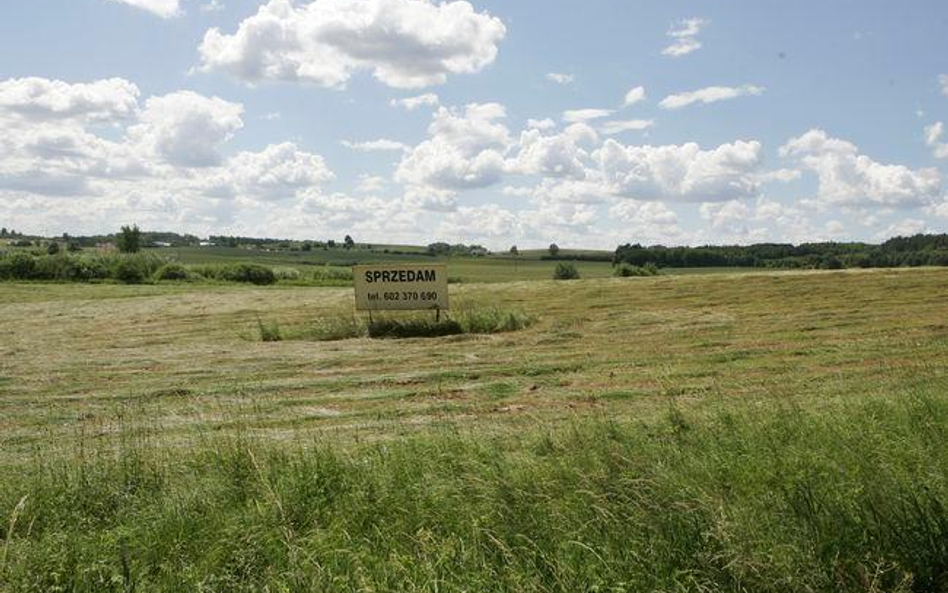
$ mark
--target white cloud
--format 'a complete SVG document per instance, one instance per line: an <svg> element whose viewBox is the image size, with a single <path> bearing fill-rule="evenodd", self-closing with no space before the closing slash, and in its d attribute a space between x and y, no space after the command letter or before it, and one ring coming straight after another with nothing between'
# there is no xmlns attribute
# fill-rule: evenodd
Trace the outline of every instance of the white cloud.
<svg viewBox="0 0 948 593"><path fill-rule="evenodd" d="M522 132L519 139L519 154L508 165L508 170L523 174L537 174L549 176L565 176L581 179L585 177L588 152L599 142L596 132L586 124L578 123L569 126L561 133L548 136L544 136L540 130L533 129Z"/></svg>
<svg viewBox="0 0 948 593"><path fill-rule="evenodd" d="M287 142L268 146L259 152L241 152L227 161L224 174L238 194L266 201L284 199L296 197L301 190L321 185L335 177L321 156L301 151L295 144Z"/></svg>
<svg viewBox="0 0 948 593"><path fill-rule="evenodd" d="M429 138L406 153L396 171L396 180L413 185L453 190L488 186L500 180L504 167L504 158L511 141L508 128L500 121L506 117L504 107L496 103L468 104L463 111L441 107L434 115L428 130Z"/></svg>
<svg viewBox="0 0 948 593"><path fill-rule="evenodd" d="M392 99L389 104L394 107L401 107L409 111L413 111L422 106L434 107L439 105L439 96L433 93L426 93L420 95L398 99Z"/></svg>
<svg viewBox="0 0 948 593"><path fill-rule="evenodd" d="M802 172L798 169L782 168L774 170L762 172L757 177L761 183L773 183L771 182L788 183L798 179L802 176Z"/></svg>
<svg viewBox="0 0 948 593"><path fill-rule="evenodd" d="M621 120L609 121L602 123L599 127L599 131L607 135L613 135L628 131L640 131L653 127L654 121L652 120L633 119L635 120Z"/></svg>
<svg viewBox="0 0 948 593"><path fill-rule="evenodd" d="M36 225L36 212L44 212L43 224L58 224L63 230L97 232L134 220L142 226L152 224L192 231L211 225L218 231L233 223L241 209L251 213L246 220L264 219L252 209L268 204L299 200L320 190L321 185L335 178L322 157L303 151L292 143L273 144L260 151L243 151L229 158L223 155L224 146L242 125L241 105L187 91L147 99L143 107L117 92L113 97L88 91L99 87L94 84L34 84L29 87L44 90L28 96L6 93L0 109L0 120L6 133L0 139L0 217ZM109 84L107 88L138 92L127 84ZM20 88L14 81L4 81L0 89ZM103 129L103 120L114 125Z"/></svg>
<svg viewBox="0 0 948 593"><path fill-rule="evenodd" d="M541 120L535 119L527 119L527 129L535 129L543 131L552 129L556 127L556 123L552 119L546 118Z"/></svg>
<svg viewBox="0 0 948 593"><path fill-rule="evenodd" d="M627 201L618 202L608 210L611 216L620 220L624 223L632 225L636 236L641 235L643 230L647 230L648 234L666 236L672 231L677 234L678 215L662 202Z"/></svg>
<svg viewBox="0 0 948 593"><path fill-rule="evenodd" d="M552 72L547 74L546 75L546 79L550 81L558 84L565 85L571 84L574 80L574 76L570 74Z"/></svg>
<svg viewBox="0 0 948 593"><path fill-rule="evenodd" d="M61 81L35 77L11 79L0 82L0 114L5 117L15 117L22 120L40 122L70 119L103 123L126 119L135 115L138 108L139 89L129 81L118 78L107 79L83 84L71 84Z"/></svg>
<svg viewBox="0 0 948 593"><path fill-rule="evenodd" d="M365 194L373 194L381 192L388 181L383 177L374 175L361 174L355 187L357 192Z"/></svg>
<svg viewBox="0 0 948 593"><path fill-rule="evenodd" d="M941 141L944 131L942 122L938 122L925 128L925 135L926 145L932 149L934 158L944 159L948 157L948 143Z"/></svg>
<svg viewBox="0 0 948 593"><path fill-rule="evenodd" d="M111 0L117 2L129 5L152 13L162 18L169 18L181 15L180 5L181 0Z"/></svg>
<svg viewBox="0 0 948 593"><path fill-rule="evenodd" d="M699 210L702 219L709 221L713 229L735 235L748 235L747 221L751 218L751 210L745 202L734 200L716 203L710 202L702 203Z"/></svg>
<svg viewBox="0 0 948 593"><path fill-rule="evenodd" d="M885 240L895 237L908 237L922 233L931 232L924 220L907 218L893 223L875 235L878 240Z"/></svg>
<svg viewBox="0 0 948 593"><path fill-rule="evenodd" d="M243 109L241 105L228 102L216 97L209 98L190 91L181 91L158 97L152 97L147 100L139 119L139 123L129 128L129 136L138 144L172 165L191 167L215 166L220 163L219 146L230 139L237 130L243 127L241 116Z"/></svg>
<svg viewBox="0 0 948 593"><path fill-rule="evenodd" d="M672 44L663 49L662 54L667 56L678 57L686 55L703 47L697 37L703 27L707 25L709 21L698 18L682 19L667 31L667 36L673 40Z"/></svg>
<svg viewBox="0 0 948 593"><path fill-rule="evenodd" d="M359 142L344 140L341 143L348 148L362 152L385 151L401 151L408 150L410 147L404 143L393 140L381 138L379 139Z"/></svg>
<svg viewBox="0 0 948 593"><path fill-rule="evenodd" d="M754 96L761 95L765 91L762 87L751 85L745 85L738 87L712 86L693 91L670 95L664 98L658 105L663 109L678 109L699 102L705 104L749 95Z"/></svg>
<svg viewBox="0 0 948 593"><path fill-rule="evenodd" d="M941 179L937 170L929 168L913 170L901 165L887 165L879 163L864 155L859 154L857 147L850 142L830 137L823 131L815 129L787 142L780 150L781 156L797 158L802 166L816 173L819 181L817 200L820 203L858 206L865 205L904 207L920 206L932 203L941 192Z"/></svg>
<svg viewBox="0 0 948 593"><path fill-rule="evenodd" d="M629 90L624 97L624 106L630 106L645 100L646 96L645 90L643 86L638 86Z"/></svg>
<svg viewBox="0 0 948 593"><path fill-rule="evenodd" d="M760 186L755 176L760 163L761 145L756 141L739 141L709 150L703 150L695 143L661 146L625 146L609 138L593 155L604 185L612 195L650 201L708 202L756 197Z"/></svg>
<svg viewBox="0 0 948 593"><path fill-rule="evenodd" d="M507 29L501 21L485 12L475 12L471 4L462 0L434 4L425 0L318 0L298 7L288 0L269 0L256 14L244 20L231 36L215 28L208 30L200 46L203 69L224 71L249 83L264 81L304 81L331 88L343 88L354 72L368 69L381 82L396 88L415 88L444 83L449 75L478 72L494 61Z"/></svg>
<svg viewBox="0 0 948 593"><path fill-rule="evenodd" d="M570 123L578 123L610 116L614 110L606 109L587 108L585 109L567 110L563 112L562 117L563 121Z"/></svg>

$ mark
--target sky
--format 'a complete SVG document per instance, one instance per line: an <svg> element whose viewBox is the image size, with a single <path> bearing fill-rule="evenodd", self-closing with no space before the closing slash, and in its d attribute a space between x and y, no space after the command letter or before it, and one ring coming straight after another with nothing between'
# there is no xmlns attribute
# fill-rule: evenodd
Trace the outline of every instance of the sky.
<svg viewBox="0 0 948 593"><path fill-rule="evenodd" d="M344 236L371 243L478 243L493 249L558 246L612 249L622 243L681 245L860 240L877 242L896 235L948 231L948 6L943 0L799 0L668 0L474 0L35 0L4 3L0 20L0 226L36 235L112 233L121 225L191 233L319 239Z"/></svg>

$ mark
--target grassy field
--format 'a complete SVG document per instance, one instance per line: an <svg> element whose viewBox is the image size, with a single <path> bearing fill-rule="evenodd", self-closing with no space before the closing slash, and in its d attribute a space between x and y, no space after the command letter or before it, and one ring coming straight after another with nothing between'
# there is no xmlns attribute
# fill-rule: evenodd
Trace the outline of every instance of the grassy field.
<svg viewBox="0 0 948 593"><path fill-rule="evenodd" d="M639 278L597 278L452 285L452 304L460 310L491 306L521 310L537 317L531 328L511 333L426 339L262 342L258 322L276 323L292 336L321 320L352 316L352 289L171 284L140 286L0 283L0 552L0 591L66 591L945 591L948 584L948 269L700 274Z"/></svg>

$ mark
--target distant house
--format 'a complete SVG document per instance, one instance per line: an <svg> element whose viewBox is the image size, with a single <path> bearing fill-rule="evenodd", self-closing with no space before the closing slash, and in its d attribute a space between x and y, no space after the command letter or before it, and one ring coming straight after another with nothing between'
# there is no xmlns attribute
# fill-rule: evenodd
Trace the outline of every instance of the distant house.
<svg viewBox="0 0 948 593"><path fill-rule="evenodd" d="M215 246L215 243L208 241L201 241L198 246L205 247L211 247Z"/></svg>
<svg viewBox="0 0 948 593"><path fill-rule="evenodd" d="M114 243L108 242L101 242L95 244L95 249L103 251L115 251L116 247Z"/></svg>
<svg viewBox="0 0 948 593"><path fill-rule="evenodd" d="M169 242L160 241L156 241L152 243L154 247L170 247L173 245Z"/></svg>

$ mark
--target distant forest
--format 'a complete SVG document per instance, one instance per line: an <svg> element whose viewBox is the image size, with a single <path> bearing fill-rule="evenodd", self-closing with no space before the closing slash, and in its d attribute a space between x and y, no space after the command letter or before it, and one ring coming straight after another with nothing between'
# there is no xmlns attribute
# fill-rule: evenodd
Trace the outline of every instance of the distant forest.
<svg viewBox="0 0 948 593"><path fill-rule="evenodd" d="M650 263L660 267L756 267L794 269L826 269L925 266L948 266L948 234L919 234L909 237L896 237L879 244L854 242L840 243L835 242L805 243L798 245L775 243L765 243L743 246L666 247L658 245L645 247L639 244L628 244L617 247L612 260L614 264L624 263L639 266Z"/></svg>

